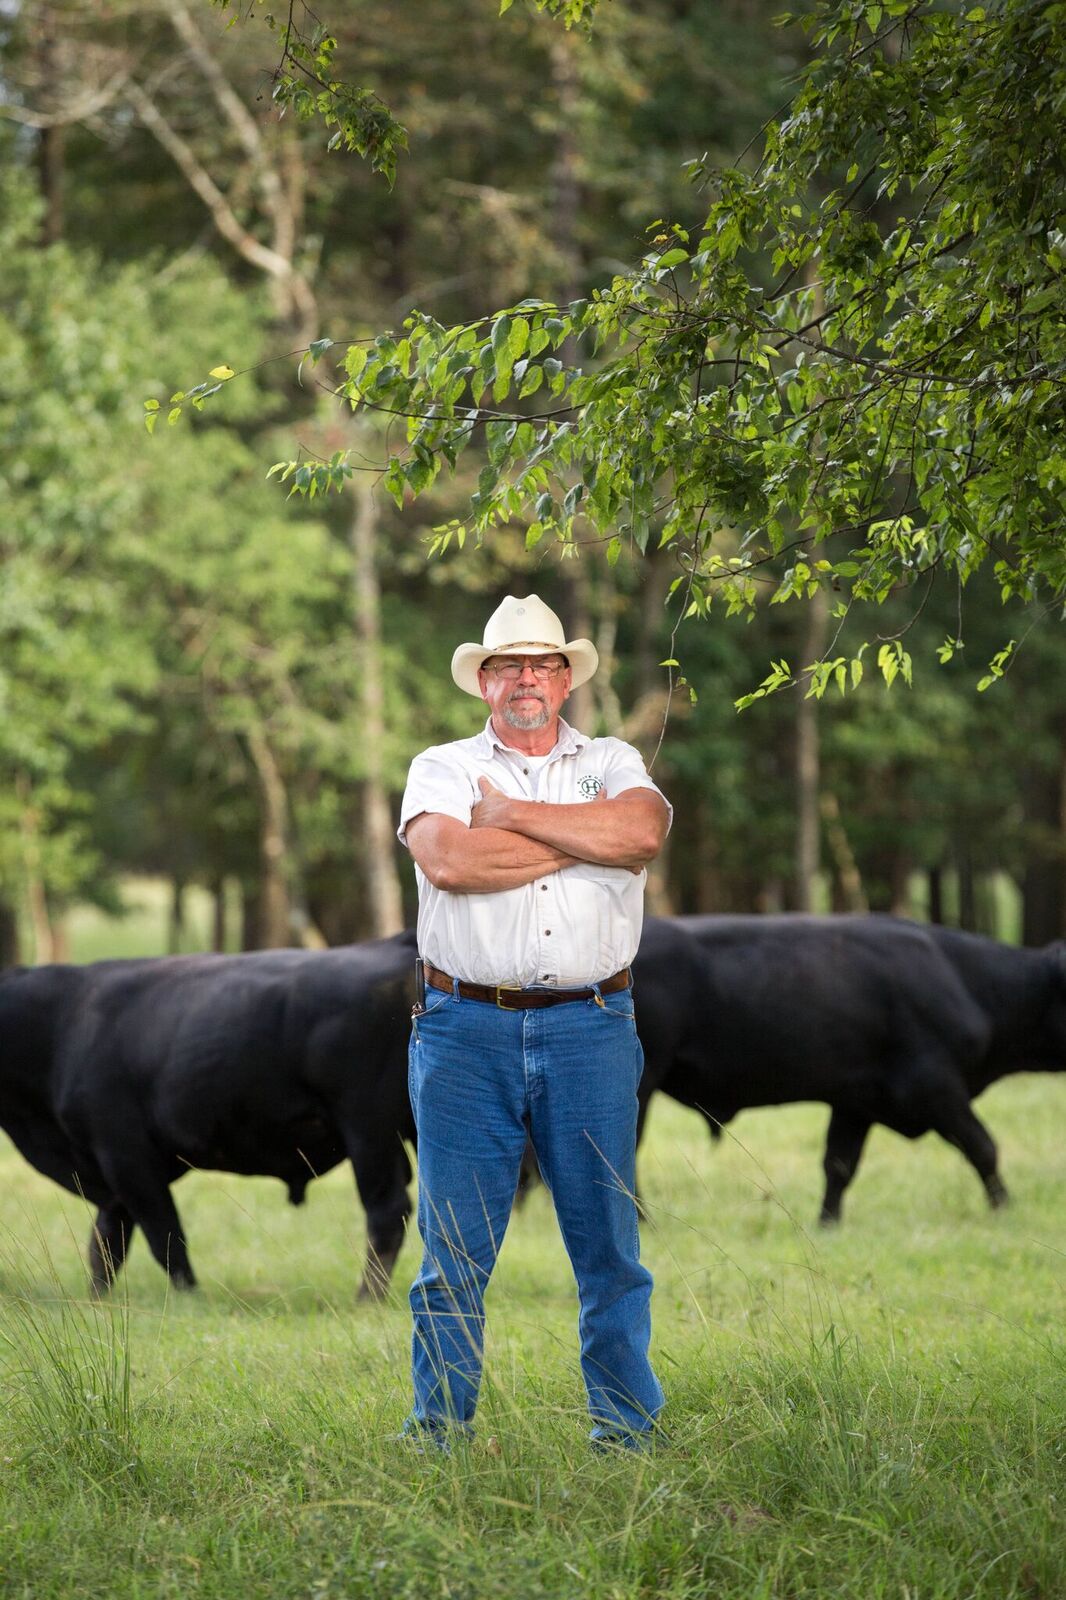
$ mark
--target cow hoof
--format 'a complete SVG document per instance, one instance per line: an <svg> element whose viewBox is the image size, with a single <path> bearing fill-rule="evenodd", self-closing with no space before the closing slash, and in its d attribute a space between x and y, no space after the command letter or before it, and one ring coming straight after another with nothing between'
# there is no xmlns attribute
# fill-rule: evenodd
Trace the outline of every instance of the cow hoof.
<svg viewBox="0 0 1066 1600"><path fill-rule="evenodd" d="M986 1190L990 1206L994 1209L1000 1209L1009 1202L1009 1194L1004 1184L997 1178L986 1181Z"/></svg>
<svg viewBox="0 0 1066 1600"><path fill-rule="evenodd" d="M820 1214L818 1220L820 1226L824 1228L832 1228L839 1227L841 1222L841 1216L839 1212L834 1212L823 1210Z"/></svg>
<svg viewBox="0 0 1066 1600"><path fill-rule="evenodd" d="M175 1272L170 1274L170 1283L173 1288L184 1293L197 1290L198 1284L191 1270L187 1272Z"/></svg>

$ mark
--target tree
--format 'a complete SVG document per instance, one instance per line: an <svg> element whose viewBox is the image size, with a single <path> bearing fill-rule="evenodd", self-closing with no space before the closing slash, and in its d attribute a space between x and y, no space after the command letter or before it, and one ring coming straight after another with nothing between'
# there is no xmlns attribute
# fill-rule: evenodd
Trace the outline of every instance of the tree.
<svg viewBox="0 0 1066 1600"><path fill-rule="evenodd" d="M805 20L816 54L787 110L769 124L759 164L719 170L695 160L691 176L716 191L699 235L660 221L640 266L568 306L531 299L461 326L415 312L401 331L349 346L340 396L353 407L406 418L406 441L388 459L384 480L397 497L420 493L475 443L487 456L467 515L441 531L436 547L520 522L531 546L552 535L565 545L602 543L611 562L625 545L677 549L682 609L703 616L718 595L730 611L750 612L767 581L779 602L832 590L836 623L823 660L805 665L813 694L860 680L863 649L838 645L852 608L940 579L961 587L990 580L1005 601L1061 608L1066 592L1066 453L1062 444L1066 409L1066 162L1060 133L1066 108L1066 13L1048 0L991 0L985 7L917 0L822 0ZM297 489L318 492L344 479L345 462L292 464ZM911 674L910 652L899 642L876 655L885 678ZM1004 644L986 676L999 677L1014 644ZM794 680L786 663L760 692ZM574 340L587 370L565 357ZM954 635L941 642L945 660L959 645Z"/></svg>

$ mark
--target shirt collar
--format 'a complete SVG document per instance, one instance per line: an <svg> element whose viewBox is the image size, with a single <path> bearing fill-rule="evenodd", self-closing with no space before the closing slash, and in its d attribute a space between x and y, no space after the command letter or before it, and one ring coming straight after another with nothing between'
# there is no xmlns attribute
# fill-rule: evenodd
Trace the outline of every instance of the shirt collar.
<svg viewBox="0 0 1066 1600"><path fill-rule="evenodd" d="M568 754L573 754L591 742L588 737L572 727L560 716L557 740L548 755L553 758ZM490 716L487 720L485 727L477 737L479 753L490 757L497 749L505 754L520 755L513 747L505 744L496 733Z"/></svg>

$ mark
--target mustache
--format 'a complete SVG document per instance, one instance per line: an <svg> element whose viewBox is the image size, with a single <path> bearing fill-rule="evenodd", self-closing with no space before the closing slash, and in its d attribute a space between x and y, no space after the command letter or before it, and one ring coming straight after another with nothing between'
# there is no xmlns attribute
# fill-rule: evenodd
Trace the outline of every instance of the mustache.
<svg viewBox="0 0 1066 1600"><path fill-rule="evenodd" d="M538 689L530 687L526 688L516 688L508 698L508 705L519 698L524 698L531 697L535 698L543 704L547 703L546 694Z"/></svg>

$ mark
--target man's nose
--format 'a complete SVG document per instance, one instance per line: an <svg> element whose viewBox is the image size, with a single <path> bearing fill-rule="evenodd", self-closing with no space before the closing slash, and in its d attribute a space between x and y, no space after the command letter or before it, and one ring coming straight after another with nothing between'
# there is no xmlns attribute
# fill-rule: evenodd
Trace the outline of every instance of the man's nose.
<svg viewBox="0 0 1066 1600"><path fill-rule="evenodd" d="M536 682L536 676L533 661L528 658L522 662L519 676L520 680L524 680L527 673Z"/></svg>

